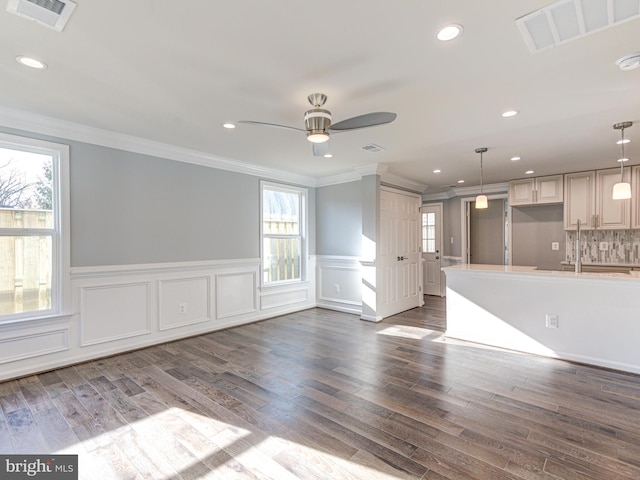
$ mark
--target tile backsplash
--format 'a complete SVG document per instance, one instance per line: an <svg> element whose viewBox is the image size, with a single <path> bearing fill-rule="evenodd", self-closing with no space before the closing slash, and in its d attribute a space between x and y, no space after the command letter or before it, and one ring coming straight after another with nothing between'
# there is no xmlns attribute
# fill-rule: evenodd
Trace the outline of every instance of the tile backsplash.
<svg viewBox="0 0 640 480"><path fill-rule="evenodd" d="M599 231L593 230L581 231L581 258L583 263L622 264L631 264L640 265L640 230L605 230ZM575 250L576 232L571 231L566 233L566 260L570 262L575 262ZM602 242L607 242L606 250L599 250Z"/></svg>

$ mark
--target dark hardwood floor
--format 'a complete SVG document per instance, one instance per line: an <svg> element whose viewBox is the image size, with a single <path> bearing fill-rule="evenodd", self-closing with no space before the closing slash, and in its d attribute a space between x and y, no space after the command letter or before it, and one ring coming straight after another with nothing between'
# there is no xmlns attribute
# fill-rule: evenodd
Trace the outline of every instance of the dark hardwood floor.
<svg viewBox="0 0 640 480"><path fill-rule="evenodd" d="M81 479L101 479L480 479L611 480L640 478L640 377L551 359L450 342L443 338L444 302L431 298L427 306L375 323L361 321L355 316L318 308L248 325L166 344L0 384L0 453L78 453Z"/></svg>

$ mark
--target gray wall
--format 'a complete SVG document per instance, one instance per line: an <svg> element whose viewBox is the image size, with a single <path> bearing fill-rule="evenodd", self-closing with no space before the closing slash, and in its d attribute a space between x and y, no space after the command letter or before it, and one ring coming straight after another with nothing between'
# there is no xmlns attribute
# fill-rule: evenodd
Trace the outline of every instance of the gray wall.
<svg viewBox="0 0 640 480"><path fill-rule="evenodd" d="M443 200L443 255L448 256L457 257L461 256L461 202L461 198L454 198L447 200ZM451 239L453 236L453 243L451 243Z"/></svg>
<svg viewBox="0 0 640 480"><path fill-rule="evenodd" d="M563 205L547 205L546 206L512 207L512 261L514 265L536 266L541 269L550 270L559 270L561 261L565 260L565 233L563 227ZM560 251L551 251L551 242L560 242Z"/></svg>
<svg viewBox="0 0 640 480"><path fill-rule="evenodd" d="M3 128L3 132L70 145L71 267L215 260L259 257L259 181L258 177L123 151L94 145ZM315 190L309 187L308 208L309 254L315 254Z"/></svg>
<svg viewBox="0 0 640 480"><path fill-rule="evenodd" d="M362 219L362 181L340 184L316 188L316 226L317 230L316 243L316 251L318 255L328 255L359 256L361 251Z"/></svg>

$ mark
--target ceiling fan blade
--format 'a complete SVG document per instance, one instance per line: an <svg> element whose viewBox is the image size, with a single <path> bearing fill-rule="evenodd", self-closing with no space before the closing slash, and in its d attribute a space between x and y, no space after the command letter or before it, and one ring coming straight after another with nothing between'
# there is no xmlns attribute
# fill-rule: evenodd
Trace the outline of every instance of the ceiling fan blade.
<svg viewBox="0 0 640 480"><path fill-rule="evenodd" d="M329 141L325 141L327 142L319 143L315 143L311 146L313 146L313 152L314 156L318 157L322 157L327 154L329 153Z"/></svg>
<svg viewBox="0 0 640 480"><path fill-rule="evenodd" d="M286 129L298 131L302 132L306 132L306 130L288 126L282 125L263 122L254 121L242 120L241 120L237 122L239 123L251 125L263 126Z"/></svg>
<svg viewBox="0 0 640 480"><path fill-rule="evenodd" d="M352 130L390 123L396 119L397 115L396 113L388 112L374 112L350 118L339 122L330 126L328 130L335 131L341 131Z"/></svg>

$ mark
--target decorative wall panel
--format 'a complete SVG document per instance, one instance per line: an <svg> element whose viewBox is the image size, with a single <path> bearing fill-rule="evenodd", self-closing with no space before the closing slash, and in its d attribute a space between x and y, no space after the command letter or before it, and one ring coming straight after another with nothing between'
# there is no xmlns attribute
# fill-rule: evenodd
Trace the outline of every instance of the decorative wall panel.
<svg viewBox="0 0 640 480"><path fill-rule="evenodd" d="M254 312L257 310L256 303L256 274L253 270L252 272L227 273L216 275L216 318L220 319Z"/></svg>
<svg viewBox="0 0 640 480"><path fill-rule="evenodd" d="M159 295L159 330L165 330L198 323L210 320L210 276L175 279L159 281L158 289Z"/></svg>
<svg viewBox="0 0 640 480"><path fill-rule="evenodd" d="M83 287L81 293L81 345L85 346L114 341L151 333L150 326L150 282L114 285L94 287Z"/></svg>

